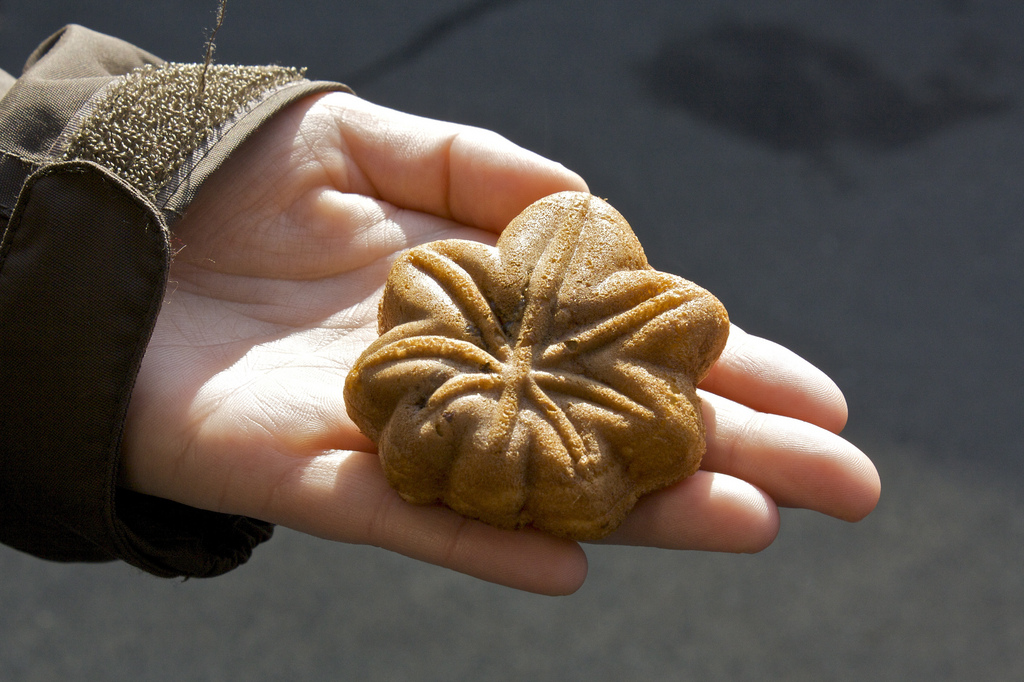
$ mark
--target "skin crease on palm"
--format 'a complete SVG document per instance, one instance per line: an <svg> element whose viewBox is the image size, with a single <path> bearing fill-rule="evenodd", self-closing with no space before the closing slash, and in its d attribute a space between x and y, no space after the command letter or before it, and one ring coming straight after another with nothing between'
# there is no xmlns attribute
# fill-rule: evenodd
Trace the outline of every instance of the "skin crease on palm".
<svg viewBox="0 0 1024 682"><path fill-rule="evenodd" d="M546 594L568 594L581 587L587 573L587 558L579 544L531 530L504 531L462 517L442 507L406 504L387 484L371 442L348 419L342 395L345 375L363 349L376 337L376 307L390 264L400 251L432 240L458 238L494 243L500 230L528 204L555 191L588 189L581 177L490 132L401 114L346 94L332 93L296 103L262 128L208 181L185 217L172 230L173 260L165 299L134 390L125 430L121 482L126 487L205 509L251 516L335 541L376 545L500 584ZM881 485L870 459L837 434L846 422L846 404L839 390L823 373L782 347L732 327L728 347L700 388L709 443L701 472L642 499L620 528L603 542L730 552L756 552L770 545L779 530L778 506L802 507L854 522L876 505Z"/></svg>

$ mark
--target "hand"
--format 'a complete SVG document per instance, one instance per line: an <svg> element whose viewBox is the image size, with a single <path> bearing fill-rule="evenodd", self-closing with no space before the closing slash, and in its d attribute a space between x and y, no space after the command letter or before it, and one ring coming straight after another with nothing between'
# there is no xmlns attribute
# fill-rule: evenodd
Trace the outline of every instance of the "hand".
<svg viewBox="0 0 1024 682"><path fill-rule="evenodd" d="M494 242L499 231L530 202L560 190L587 190L581 178L486 131L404 115L344 94L328 94L293 105L261 129L210 179L173 233L175 253L166 297L133 394L125 432L122 486L205 509L251 516L336 541L373 544L491 581L541 593L562 594L577 590L586 576L586 557L579 544L531 530L501 531L440 507L408 505L388 486L371 442L359 433L345 413L343 379L361 351L376 337L376 304L392 259L402 250L434 239L463 238ZM877 501L880 483L869 459L837 435L847 413L841 393L824 375L783 348L734 330L725 353L702 386L709 441L703 472L643 499L609 542L724 551L758 551L772 542L778 530L777 504L806 507L851 520L867 515Z"/></svg>

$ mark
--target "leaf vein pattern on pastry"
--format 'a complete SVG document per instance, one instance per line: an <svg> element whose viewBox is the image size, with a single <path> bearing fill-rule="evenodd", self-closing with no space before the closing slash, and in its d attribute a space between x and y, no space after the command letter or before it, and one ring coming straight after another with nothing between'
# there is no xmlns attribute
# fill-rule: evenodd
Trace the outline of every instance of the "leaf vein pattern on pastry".
<svg viewBox="0 0 1024 682"><path fill-rule="evenodd" d="M725 345L729 320L720 303L706 291L678 277L652 270L628 224L602 200L585 194L563 193L538 202L510 224L495 247L453 240L414 248L396 262L381 304L381 336L358 361L345 388L354 421L366 420L368 431L388 434L378 445L386 474L406 499L443 501L458 511L506 528L529 524L580 539L601 537L612 529L639 496L694 472L700 464L704 433L695 386ZM424 480L414 483L421 467Z"/></svg>
<svg viewBox="0 0 1024 682"><path fill-rule="evenodd" d="M444 336L431 335L400 339L379 349L363 361L364 367L370 368L388 363L421 359L446 360L463 366L480 367L502 364L499 360L482 348L467 341Z"/></svg>
<svg viewBox="0 0 1024 682"><path fill-rule="evenodd" d="M420 249L409 252L408 256L410 263L437 283L466 318L466 322L479 331L485 347L491 351L497 359L507 360L511 353L511 347L498 320L482 292L469 274L454 261L432 250Z"/></svg>
<svg viewBox="0 0 1024 682"><path fill-rule="evenodd" d="M424 407L439 415L438 408L468 394L500 392L495 413L487 428L490 447L507 443L525 404L532 404L550 423L574 462L585 454L580 433L550 393L560 394L570 401L585 401L609 411L629 414L643 421L656 419L655 413L620 390L586 375L558 367L634 333L659 316L672 313L691 301L694 293L677 287L654 295L575 334L570 338L545 345L543 340L558 309L560 291L584 237L589 205L571 209L578 215L566 221L568 225L546 243L534 268L529 272L518 338L511 344L487 297L467 270L451 258L428 247L409 251L406 262L438 286L462 315L467 329L477 332L483 345L445 336L415 336L399 340L379 350L366 361L366 366L417 359L445 360L477 371L458 374L444 381L427 400Z"/></svg>
<svg viewBox="0 0 1024 682"><path fill-rule="evenodd" d="M660 315L673 311L686 305L693 298L690 292L673 289L655 296L632 308L610 318L599 324L560 343L552 344L540 358L539 364L546 365L556 364L570 357L586 353L594 349L611 343L625 335L635 332Z"/></svg>

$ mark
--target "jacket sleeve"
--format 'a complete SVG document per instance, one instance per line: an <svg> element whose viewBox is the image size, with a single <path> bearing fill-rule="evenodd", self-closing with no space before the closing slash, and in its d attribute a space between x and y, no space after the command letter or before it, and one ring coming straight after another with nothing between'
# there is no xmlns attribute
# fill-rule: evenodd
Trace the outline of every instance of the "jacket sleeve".
<svg viewBox="0 0 1024 682"><path fill-rule="evenodd" d="M168 228L182 214L202 184L253 131L287 105L314 93L348 89L336 83L307 81L299 71L278 67L242 67L169 64L122 41L71 25L44 42L30 58L20 79L0 72L0 386L0 542L44 558L63 561L123 560L154 575L203 577L221 574L246 561L256 545L270 538L272 527L262 521L201 510L117 487L122 426L134 382L163 298L170 257Z"/></svg>

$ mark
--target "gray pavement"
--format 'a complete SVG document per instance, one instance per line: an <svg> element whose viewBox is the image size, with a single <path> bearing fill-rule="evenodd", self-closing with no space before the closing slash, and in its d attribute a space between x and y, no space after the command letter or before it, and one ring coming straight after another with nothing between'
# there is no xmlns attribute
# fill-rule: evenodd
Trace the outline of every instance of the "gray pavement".
<svg viewBox="0 0 1024 682"><path fill-rule="evenodd" d="M1022 455L1024 259L1024 6L1017 0L864 0L858 3L621 1L355 2L232 0L217 51L218 60L306 65L314 78L353 79L361 95L400 110L487 127L578 171L631 221L655 266L696 280L719 295L739 325L796 349L837 379L851 406L847 436L873 457L882 475L883 497L875 513L856 526L800 511L784 511L781 537L759 556L735 556L602 547L588 548L591 576L577 595L553 599L515 593L372 548L335 545L282 530L244 568L210 581L162 581L118 565L63 567L0 548L0 680L485 679L903 680L1024 679L1024 463ZM0 1L0 67L15 71L35 44L64 23L76 22L126 38L168 59L196 61L213 18L213 2Z"/></svg>

